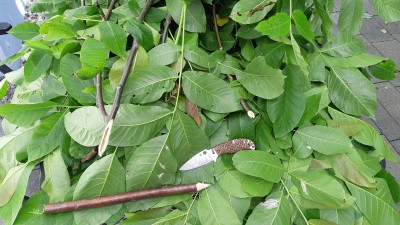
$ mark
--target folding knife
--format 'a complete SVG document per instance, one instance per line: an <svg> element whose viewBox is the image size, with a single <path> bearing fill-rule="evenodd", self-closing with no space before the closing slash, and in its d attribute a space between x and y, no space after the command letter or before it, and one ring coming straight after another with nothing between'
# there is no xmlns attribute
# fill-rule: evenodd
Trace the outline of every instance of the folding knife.
<svg viewBox="0 0 400 225"><path fill-rule="evenodd" d="M187 161L179 170L190 170L201 166L209 163L213 161L215 162L220 155L225 154L233 154L241 150L254 150L255 146L254 142L248 139L239 138L233 140L227 141L217 145L210 149L206 149L197 154Z"/></svg>

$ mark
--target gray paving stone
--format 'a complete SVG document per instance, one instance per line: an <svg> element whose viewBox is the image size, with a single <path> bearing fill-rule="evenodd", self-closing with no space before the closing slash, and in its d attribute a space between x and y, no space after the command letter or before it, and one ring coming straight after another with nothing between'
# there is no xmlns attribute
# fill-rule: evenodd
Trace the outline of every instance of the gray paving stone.
<svg viewBox="0 0 400 225"><path fill-rule="evenodd" d="M388 112L383 105L379 103L379 101L378 100L376 116L376 120L372 122L374 122L378 128L378 132L379 130L389 141L396 140L400 138L400 127Z"/></svg>
<svg viewBox="0 0 400 225"><path fill-rule="evenodd" d="M30 177L29 176L28 186L26 191L26 195L30 197L31 196L40 190L41 185L40 181L41 173L39 169L36 169L32 171Z"/></svg>
<svg viewBox="0 0 400 225"><path fill-rule="evenodd" d="M373 19L377 21L388 33L393 34L400 34L400 26L399 26L394 23L388 23L388 24L384 21L378 16L374 16Z"/></svg>
<svg viewBox="0 0 400 225"><path fill-rule="evenodd" d="M382 132L378 126L377 127L376 121L371 119L367 117L364 117L363 115L362 119L366 122L368 123L376 130L381 134L382 134Z"/></svg>
<svg viewBox="0 0 400 225"><path fill-rule="evenodd" d="M339 14L339 12L333 12L330 17L333 22L333 23L338 24Z"/></svg>
<svg viewBox="0 0 400 225"><path fill-rule="evenodd" d="M381 25L375 20L371 18L372 19L365 19L363 22L363 24L360 32L368 41L372 43L385 41L392 40L395 38L389 33L384 33L382 32L383 26Z"/></svg>
<svg viewBox="0 0 400 225"><path fill-rule="evenodd" d="M400 42L400 34L392 34L392 35L396 40Z"/></svg>
<svg viewBox="0 0 400 225"><path fill-rule="evenodd" d="M386 170L392 174L396 179L399 184L400 182L400 163L398 162L393 162L386 160ZM400 161L400 156L396 149L394 148L400 148L400 141L392 141L394 142L390 142L389 147L390 145L392 149L394 154L399 161Z"/></svg>
<svg viewBox="0 0 400 225"><path fill-rule="evenodd" d="M372 44L377 50L381 52L383 56L393 59L396 64L398 69L400 69L400 53L399 55L400 49L400 42L396 40L390 40L392 41L388 41L373 43Z"/></svg>
<svg viewBox="0 0 400 225"><path fill-rule="evenodd" d="M364 2L365 12L367 12L369 14L373 15L377 15L377 14L373 6L370 2L369 0L365 0Z"/></svg>
<svg viewBox="0 0 400 225"><path fill-rule="evenodd" d="M377 90L377 94L379 102L388 113L393 120L398 124L395 125L399 126L400 122L400 100L399 102L400 96L400 92L394 87L392 83L388 82L384 82L382 83L378 83L376 84ZM400 132L397 131L399 130L388 130L388 132L383 131L379 123L380 122L378 117L376 124L381 128L383 134L391 141L400 138ZM393 123L393 121L390 121L389 118L385 117L383 118L387 118L387 121L382 121L382 123ZM393 136L397 136L398 137L393 137Z"/></svg>
<svg viewBox="0 0 400 225"><path fill-rule="evenodd" d="M360 37L363 41L365 45L366 49L369 54L375 55L382 56L382 53L377 50L363 35L359 34L358 37Z"/></svg>
<svg viewBox="0 0 400 225"><path fill-rule="evenodd" d="M394 80L390 81L396 88L398 90L400 90L400 74L398 71L396 78Z"/></svg>

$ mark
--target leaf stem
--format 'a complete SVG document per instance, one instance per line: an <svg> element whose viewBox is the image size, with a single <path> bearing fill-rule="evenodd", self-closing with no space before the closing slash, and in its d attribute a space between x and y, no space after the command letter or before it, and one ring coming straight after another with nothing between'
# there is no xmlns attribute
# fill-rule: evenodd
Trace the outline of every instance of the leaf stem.
<svg viewBox="0 0 400 225"><path fill-rule="evenodd" d="M295 205L298 210L303 218L307 225L309 225L308 221L305 216L301 210L299 206L289 191L285 184L282 180L282 178L280 181L282 184L284 188L288 194L290 198L291 198Z"/></svg>
<svg viewBox="0 0 400 225"><path fill-rule="evenodd" d="M108 121L114 119L115 119L117 113L120 106L120 102L123 90L128 77L131 71L131 68L133 64L133 62L136 56L137 51L139 47L139 43L135 40L134 40L124 70L119 84L117 87L112 109L108 118ZM153 1L152 0L148 0L145 5L137 19L138 22L141 23L143 22L145 16L149 10L151 6Z"/></svg>
<svg viewBox="0 0 400 225"><path fill-rule="evenodd" d="M220 37L218 25L217 23L216 8L215 4L213 4L212 7L213 20L214 24L214 29L216 36L218 44L220 50L223 50L223 48Z"/></svg>
<svg viewBox="0 0 400 225"><path fill-rule="evenodd" d="M183 223L184 225L187 224L187 219L188 221L189 214L194 203L194 202L198 196L199 194L199 192L196 192L195 197L194 195L193 200L190 205L187 211L184 223Z"/></svg>
<svg viewBox="0 0 400 225"><path fill-rule="evenodd" d="M179 24L177 36L175 40L175 44L178 44L182 31L182 27L184 27L184 23L183 21L185 17L186 12L185 11L187 10L183 10L183 7L187 8L186 7L186 3L187 2L183 1L183 5L180 19ZM183 55L183 50L182 53Z"/></svg>
<svg viewBox="0 0 400 225"><path fill-rule="evenodd" d="M161 42L161 43L165 43L167 38L169 27L171 23L172 19L172 17L170 13L169 12L166 16L164 26Z"/></svg>

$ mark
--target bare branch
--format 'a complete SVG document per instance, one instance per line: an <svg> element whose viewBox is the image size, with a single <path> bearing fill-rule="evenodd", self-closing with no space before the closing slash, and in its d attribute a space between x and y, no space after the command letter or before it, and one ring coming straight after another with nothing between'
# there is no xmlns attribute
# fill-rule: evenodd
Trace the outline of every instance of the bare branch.
<svg viewBox="0 0 400 225"><path fill-rule="evenodd" d="M243 98L242 99L241 97L240 102L242 106L245 110L246 111L248 116L252 119L256 118L255 117L255 114L254 113L250 108Z"/></svg>
<svg viewBox="0 0 400 225"><path fill-rule="evenodd" d="M103 11L100 5L98 0L96 0L96 7L98 8L100 15L103 21L104 19L105 21L105 16Z"/></svg>
<svg viewBox="0 0 400 225"><path fill-rule="evenodd" d="M97 88L96 97L96 104L100 111L102 115L105 122L107 121L108 116L104 106L102 91L102 76L100 72L96 77L96 90Z"/></svg>
<svg viewBox="0 0 400 225"><path fill-rule="evenodd" d="M83 163L92 159L93 157L97 155L98 147L99 146L96 146L92 148L92 150L83 157L80 162Z"/></svg>
<svg viewBox="0 0 400 225"><path fill-rule="evenodd" d="M216 34L218 45L220 50L223 50L223 48L220 37L219 30L217 22L216 9L216 8L214 3L212 9L214 24L214 29Z"/></svg>
<svg viewBox="0 0 400 225"><path fill-rule="evenodd" d="M166 16L166 20L165 20L163 32L162 36L161 43L165 43L167 38L169 26L170 26L172 20L172 16L168 13Z"/></svg>
<svg viewBox="0 0 400 225"><path fill-rule="evenodd" d="M110 4L108 9L104 18L105 21L107 21L111 15L113 9L115 5L118 0L112 0Z"/></svg>

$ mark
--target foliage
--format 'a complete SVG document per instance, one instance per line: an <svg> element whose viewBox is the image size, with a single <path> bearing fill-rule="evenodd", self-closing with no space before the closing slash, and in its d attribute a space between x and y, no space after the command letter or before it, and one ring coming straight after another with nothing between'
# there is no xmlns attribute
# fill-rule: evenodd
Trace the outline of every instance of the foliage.
<svg viewBox="0 0 400 225"><path fill-rule="evenodd" d="M341 0L337 34L332 32L334 25L330 18L334 1L322 0L218 0L155 0L141 23L146 0L118 0L111 13L108 9L112 1L100 0L86 0L84 7L79 0L34 0L32 11L45 13L48 19L38 24L23 23L16 26L9 32L25 42L20 52L4 61L9 63L23 55L27 58L25 66L17 71L6 74L6 81L17 86L12 103L0 106L0 115L4 117L2 126L7 136L0 137L0 215L7 224L115 224L124 214L127 219L121 224L298 224L400 224L400 216L395 205L399 200L399 184L378 164L382 159L397 160L383 139L361 116L376 117L376 91L369 78L392 79L396 76L396 66L392 60L366 54L364 44L357 35L363 20L363 1ZM42 206L47 203L102 196L160 186L195 182L213 183L210 187L192 197L185 195L155 198L89 210L52 215L42 214ZM190 171L178 171L179 167L198 152L227 140L241 137L255 140L257 149L219 157L218 161ZM85 155L100 144L107 116L119 102L114 100L115 95L121 97L105 156L84 160ZM41 190L20 208L32 167L44 161L46 177ZM389 22L400 20L400 0L372 0L379 16ZM252 110L257 116L253 119L248 117L245 111ZM121 93L120 83L125 77L126 83ZM130 55L136 56L130 65Z"/></svg>

